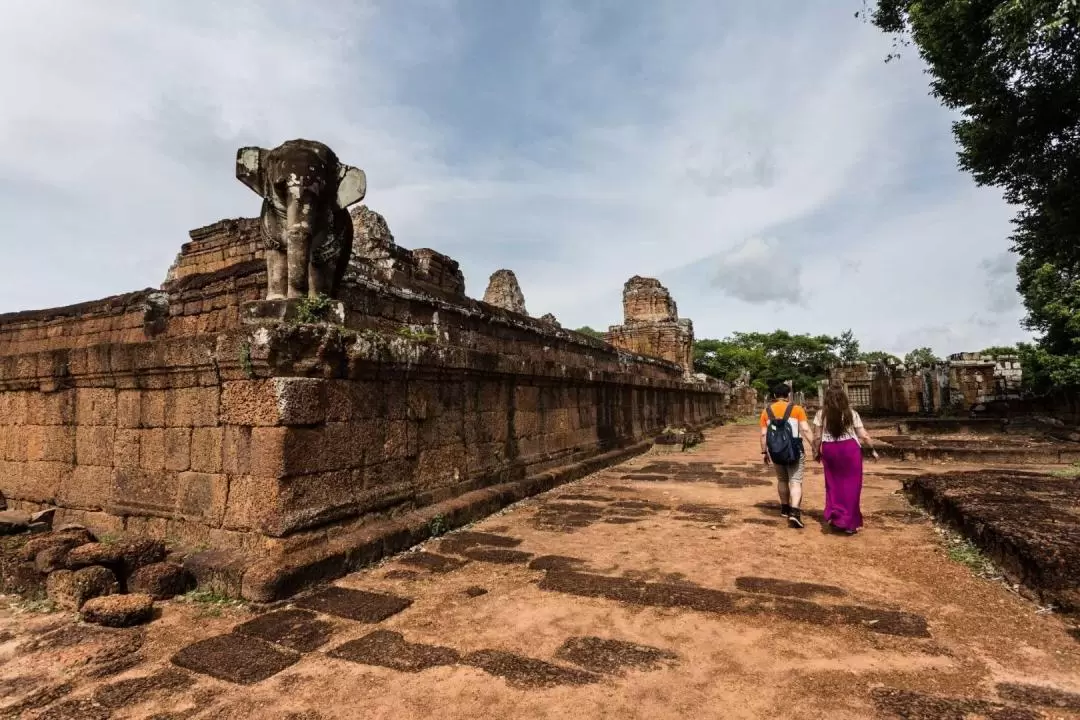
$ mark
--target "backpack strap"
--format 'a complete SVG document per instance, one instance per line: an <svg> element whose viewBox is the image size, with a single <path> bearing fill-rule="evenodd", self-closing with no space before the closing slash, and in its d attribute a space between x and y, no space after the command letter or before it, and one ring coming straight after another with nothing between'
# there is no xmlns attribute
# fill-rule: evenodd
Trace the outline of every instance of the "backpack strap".
<svg viewBox="0 0 1080 720"><path fill-rule="evenodd" d="M783 418L785 422L789 420L791 416L794 407L794 403L791 401L789 401L785 410Z"/></svg>
<svg viewBox="0 0 1080 720"><path fill-rule="evenodd" d="M765 411L770 422L775 422L777 418L775 416L771 408L771 404L767 403L765 409Z"/></svg>

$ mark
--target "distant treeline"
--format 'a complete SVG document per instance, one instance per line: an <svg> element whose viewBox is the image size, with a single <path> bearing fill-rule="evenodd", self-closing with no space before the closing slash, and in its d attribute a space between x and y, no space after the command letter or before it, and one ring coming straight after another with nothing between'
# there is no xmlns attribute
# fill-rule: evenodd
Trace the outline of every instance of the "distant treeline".
<svg viewBox="0 0 1080 720"><path fill-rule="evenodd" d="M753 387L764 392L778 382L792 380L796 390L813 391L826 376L827 368L838 363L892 361L912 365L927 365L942 361L929 347L914 349L902 358L883 351L863 351L850 329L837 336L798 334L778 330L768 333L735 333L724 339L701 339L694 343L694 371L734 383L747 372ZM1015 347L995 347L984 349L982 353L996 356L1023 352L1023 346ZM585 325L576 331L602 339L604 334Z"/></svg>

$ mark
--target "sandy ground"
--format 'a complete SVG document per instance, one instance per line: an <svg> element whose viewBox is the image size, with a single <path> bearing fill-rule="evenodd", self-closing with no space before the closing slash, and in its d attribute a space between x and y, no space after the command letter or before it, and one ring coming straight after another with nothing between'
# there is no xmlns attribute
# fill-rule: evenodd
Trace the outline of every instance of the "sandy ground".
<svg viewBox="0 0 1080 720"><path fill-rule="evenodd" d="M707 442L687 453L652 453L516 506L469 529L499 537L452 534L425 544L426 555L398 558L336 582L336 588L382 594L323 593L287 606L237 633L232 630L258 616L246 609L196 603L164 602L162 616L140 631L112 631L79 624L73 615L0 611L0 718L327 718L659 718L1029 718L1080 718L1080 709L1053 708L1080 700L1051 692L1080 693L1080 638L1066 621L948 558L935 526L908 506L895 475L918 467L890 461L868 466L863 500L866 528L854 537L830 534L818 524L824 491L820 466L813 465L805 482L807 528L795 531L781 521L771 474L758 464L756 428L730 426L707 433Z"/></svg>

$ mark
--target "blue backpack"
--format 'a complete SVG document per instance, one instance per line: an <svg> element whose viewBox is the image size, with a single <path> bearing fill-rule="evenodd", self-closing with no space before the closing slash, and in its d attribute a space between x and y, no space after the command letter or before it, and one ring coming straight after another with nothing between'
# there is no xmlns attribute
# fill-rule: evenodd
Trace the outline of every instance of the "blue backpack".
<svg viewBox="0 0 1080 720"><path fill-rule="evenodd" d="M797 464L802 455L803 448L801 440L794 437L789 420L794 407L794 403L789 402L782 418L778 418L774 415L771 405L766 405L766 411L769 421L766 430L766 447L772 462L778 465L793 465Z"/></svg>

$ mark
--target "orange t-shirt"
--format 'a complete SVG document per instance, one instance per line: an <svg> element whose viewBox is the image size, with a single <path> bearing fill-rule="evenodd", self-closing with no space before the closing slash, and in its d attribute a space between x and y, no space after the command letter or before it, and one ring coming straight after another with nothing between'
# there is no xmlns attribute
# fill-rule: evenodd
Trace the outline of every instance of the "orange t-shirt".
<svg viewBox="0 0 1080 720"><path fill-rule="evenodd" d="M804 409L800 405L795 405L792 410L789 421L793 429L793 434L796 438L800 437L799 430L799 422L808 422L808 417ZM771 408L774 415L777 419L782 418L789 402L782 400L772 403ZM760 427L764 430L767 426L769 421L767 412L763 410L760 417Z"/></svg>

